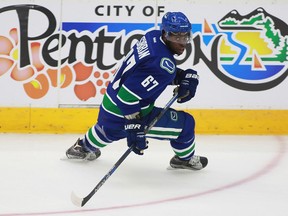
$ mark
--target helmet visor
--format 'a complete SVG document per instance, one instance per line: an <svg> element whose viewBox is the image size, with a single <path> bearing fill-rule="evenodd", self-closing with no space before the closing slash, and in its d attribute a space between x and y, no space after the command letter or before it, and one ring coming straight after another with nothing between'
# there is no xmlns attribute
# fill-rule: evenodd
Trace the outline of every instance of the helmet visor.
<svg viewBox="0 0 288 216"><path fill-rule="evenodd" d="M166 39L172 42L177 43L183 44L187 44L191 43L192 37L192 36L191 32L166 32Z"/></svg>

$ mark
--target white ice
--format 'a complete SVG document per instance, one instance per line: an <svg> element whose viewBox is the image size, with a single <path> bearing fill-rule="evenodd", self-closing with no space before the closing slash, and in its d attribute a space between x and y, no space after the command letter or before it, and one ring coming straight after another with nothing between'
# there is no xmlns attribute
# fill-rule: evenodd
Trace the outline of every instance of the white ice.
<svg viewBox="0 0 288 216"><path fill-rule="evenodd" d="M169 170L168 165L173 153L168 142L150 139L149 147L143 157L131 153L114 173L84 207L75 207L69 198L72 191L82 197L86 196L98 183L127 149L125 140L116 142L102 150L102 156L94 162L79 162L62 160L66 150L82 135L76 134L63 135L33 134L0 134L0 216L64 215L79 216L93 215L102 216L146 216L150 215L167 216L191 215L198 216L288 216L288 159L287 155L288 147L288 136L265 136L203 135L197 136L196 154L208 157L209 163L207 167L201 171Z"/></svg>

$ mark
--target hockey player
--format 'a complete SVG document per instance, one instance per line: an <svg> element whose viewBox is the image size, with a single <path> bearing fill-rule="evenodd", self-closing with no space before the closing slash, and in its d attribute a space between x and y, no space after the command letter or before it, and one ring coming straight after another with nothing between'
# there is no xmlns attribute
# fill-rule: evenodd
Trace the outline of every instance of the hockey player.
<svg viewBox="0 0 288 216"><path fill-rule="evenodd" d="M170 161L170 166L174 168L196 170L200 170L206 166L208 162L207 158L195 155L195 122L193 117L188 113L170 108L146 135L143 133L145 128L162 109L154 106L155 101L168 85L175 85L179 86L177 103L184 103L194 97L198 83L198 77L197 72L191 69L183 70L176 67L176 62L173 55L181 55L184 51L186 47L191 41L191 24L186 16L180 12L168 12L163 16L160 30L153 30L145 34L126 56L123 62L108 87L101 104L97 123L87 131L83 139L78 139L75 144L66 151L67 158L77 159L96 160L101 154L100 149L119 139L127 138L128 147L133 146L133 150L136 154L143 155L144 150L148 148L146 140L146 137L164 140L169 140L172 148L175 154Z"/></svg>

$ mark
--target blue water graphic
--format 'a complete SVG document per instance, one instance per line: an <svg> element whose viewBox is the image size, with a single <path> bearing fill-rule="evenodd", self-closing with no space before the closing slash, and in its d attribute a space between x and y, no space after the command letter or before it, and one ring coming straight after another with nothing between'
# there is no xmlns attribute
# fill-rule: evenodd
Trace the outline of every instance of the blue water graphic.
<svg viewBox="0 0 288 216"><path fill-rule="evenodd" d="M85 31L94 32L98 29L104 26L107 26L109 32L118 32L124 30L128 33L137 30L141 30L145 31L149 29L154 27L154 23L90 23L80 22L82 23L74 22L64 22L62 26L63 30L69 32L67 31L76 30L79 32Z"/></svg>
<svg viewBox="0 0 288 216"><path fill-rule="evenodd" d="M260 80L268 78L273 76L283 69L285 67L282 65L265 65L265 69L263 70L252 70L252 69L251 65L237 65L233 64L235 65L222 65L223 69L233 76L237 78L248 80Z"/></svg>

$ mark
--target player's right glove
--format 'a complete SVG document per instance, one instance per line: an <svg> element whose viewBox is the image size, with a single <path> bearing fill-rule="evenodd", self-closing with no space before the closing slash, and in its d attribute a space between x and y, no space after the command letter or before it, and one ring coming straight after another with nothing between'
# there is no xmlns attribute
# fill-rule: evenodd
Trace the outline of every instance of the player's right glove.
<svg viewBox="0 0 288 216"><path fill-rule="evenodd" d="M143 150L147 149L148 148L144 131L145 126L141 120L142 119L133 118L135 119L126 119L126 122L124 127L127 133L127 143L128 147L132 147L133 152L139 155L143 155Z"/></svg>
<svg viewBox="0 0 288 216"><path fill-rule="evenodd" d="M191 69L188 69L184 71L180 71L178 75L178 81L179 85L178 92L178 97L177 102L179 103L183 103L188 101L195 96L196 91L199 81L199 77L196 71L195 71Z"/></svg>

